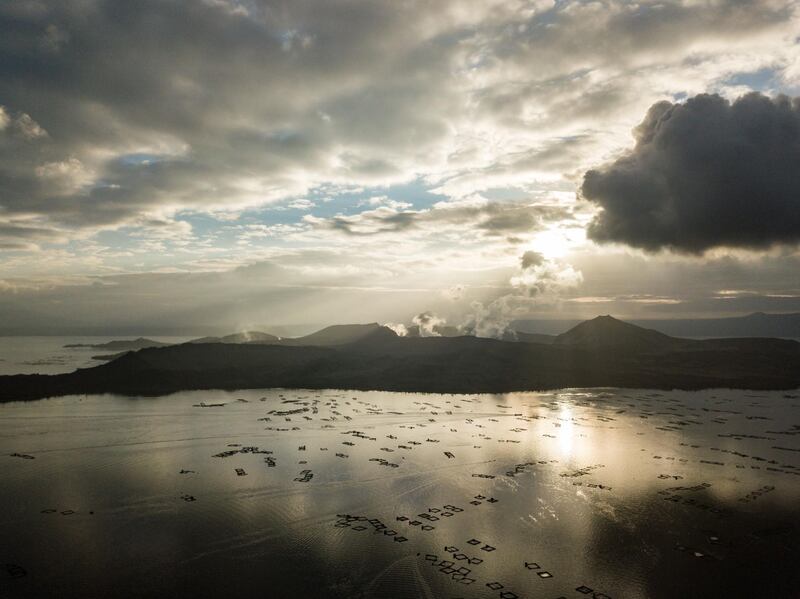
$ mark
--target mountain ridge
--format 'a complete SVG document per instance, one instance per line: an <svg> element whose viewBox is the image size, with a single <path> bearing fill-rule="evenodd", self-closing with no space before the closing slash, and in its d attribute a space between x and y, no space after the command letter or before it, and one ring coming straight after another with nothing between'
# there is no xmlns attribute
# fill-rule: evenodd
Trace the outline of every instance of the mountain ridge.
<svg viewBox="0 0 800 599"><path fill-rule="evenodd" d="M516 342L467 336L401 337L378 324L344 326L310 338L328 342L358 337L349 343L322 345L270 343L189 343L129 352L105 364L60 375L22 375L0 376L0 402L82 393L120 393L128 395L160 395L182 390L286 387L463 393L527 391L571 387L623 387L673 389L696 389L716 387L759 389L794 389L800 385L800 342L778 339L735 339L691 340L672 338L607 316L582 323L561 337L561 343ZM614 336L613 343L606 343L602 334Z"/></svg>
<svg viewBox="0 0 800 599"><path fill-rule="evenodd" d="M590 347L594 349L619 347L632 348L643 350L661 349L681 343L683 341L651 329L643 328L614 318L609 315L603 315L581 323L556 337L552 343L556 345L567 345L585 347Z"/></svg>
<svg viewBox="0 0 800 599"><path fill-rule="evenodd" d="M626 321L640 327L653 329L670 336L696 338L743 337L772 337L800 339L800 313L774 313L754 312L743 316L712 318L635 319ZM525 319L512 321L511 326L515 331L532 334L558 335L579 324L581 320L558 320Z"/></svg>

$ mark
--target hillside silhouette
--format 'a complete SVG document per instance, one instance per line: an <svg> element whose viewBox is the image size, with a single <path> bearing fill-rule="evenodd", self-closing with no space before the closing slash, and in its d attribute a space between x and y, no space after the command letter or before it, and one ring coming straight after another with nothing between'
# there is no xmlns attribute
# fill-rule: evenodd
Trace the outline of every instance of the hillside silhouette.
<svg viewBox="0 0 800 599"><path fill-rule="evenodd" d="M79 393L117 393L133 395L158 395L182 390L286 387L465 393L522 391L575 387L616 387L674 389L696 389L716 387L763 389L788 389L800 386L800 343L791 340L764 338L693 340L675 338L604 316L585 322L546 343L501 340L471 337L400 337L391 329L376 324L332 326L299 339L277 339L271 343L257 340L245 343L195 342L128 352L101 366L58 375L17 375L0 377L0 402Z"/></svg>

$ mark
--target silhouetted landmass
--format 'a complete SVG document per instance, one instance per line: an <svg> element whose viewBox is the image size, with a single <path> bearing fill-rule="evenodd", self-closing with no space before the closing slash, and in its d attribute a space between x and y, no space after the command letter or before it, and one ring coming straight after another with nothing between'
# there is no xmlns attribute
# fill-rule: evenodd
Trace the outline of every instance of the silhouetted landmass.
<svg viewBox="0 0 800 599"><path fill-rule="evenodd" d="M737 337L753 337L800 338L800 313L769 314L759 312L741 317L736 317L701 319L665 319L633 320L629 321L635 325L656 330L662 333L677 337L706 338ZM517 332L552 335L558 335L579 324L577 320L520 320L514 321L511 325Z"/></svg>
<svg viewBox="0 0 800 599"><path fill-rule="evenodd" d="M515 340L519 342L531 343L552 344L554 343L557 337L555 335L551 335L532 333L527 333L518 331L514 331L513 338L509 338L509 340Z"/></svg>
<svg viewBox="0 0 800 599"><path fill-rule="evenodd" d="M91 356L92 360L102 361L106 362L114 360L130 352L131 351L126 351L118 352L113 354L97 355Z"/></svg>
<svg viewBox="0 0 800 599"><path fill-rule="evenodd" d="M620 321L609 316L601 316L592 320L581 323L564 333L555 337L552 342L554 345L574 347L597 350L618 348L636 350L644 352L659 351L674 349L684 344L685 340L670 337L660 332Z"/></svg>
<svg viewBox="0 0 800 599"><path fill-rule="evenodd" d="M120 352L156 347L164 347L171 344L140 337L133 340L116 340L100 344L68 344L63 347L68 348L84 348L99 349Z"/></svg>
<svg viewBox="0 0 800 599"><path fill-rule="evenodd" d="M127 353L107 364L62 375L17 375L0 377L0 402L79 393L118 393L132 395L159 395L181 390L263 388L278 387L469 393L538 390L572 387L614 387L675 389L727 388L784 389L800 387L800 342L778 339L733 339L697 340L677 339L604 316L581 324L547 344L505 341L472 337L399 337L388 328L377 325L348 325L326 329L302 339L318 344L268 344L190 343Z"/></svg>
<svg viewBox="0 0 800 599"><path fill-rule="evenodd" d="M330 326L314 333L302 337L292 338L285 338L259 331L245 331L223 336L207 336L187 341L188 344L259 344L305 346L328 346L343 345L363 340L370 336L394 336L393 332L375 323L369 324L339 325ZM89 347L100 349L118 350L116 354L93 356L93 359L108 361L118 358L129 350L142 349L149 347L163 347L171 344L157 342L138 338L135 342L113 341L109 343L100 345L69 345L64 347Z"/></svg>
<svg viewBox="0 0 800 599"><path fill-rule="evenodd" d="M376 323L368 324L336 325L327 327L312 334L297 338L282 339L281 344L300 346L337 346L369 341L371 342L396 338L397 336L392 330Z"/></svg>
<svg viewBox="0 0 800 599"><path fill-rule="evenodd" d="M257 331L247 331L219 337L208 336L186 342L192 344L211 344L215 343L230 344L255 343L272 343L279 342L280 338L274 335Z"/></svg>
<svg viewBox="0 0 800 599"><path fill-rule="evenodd" d="M675 336L702 337L767 337L800 338L800 313L778 314L767 314L759 312L742 317L730 318L683 320L652 320L635 322L643 326L647 326Z"/></svg>

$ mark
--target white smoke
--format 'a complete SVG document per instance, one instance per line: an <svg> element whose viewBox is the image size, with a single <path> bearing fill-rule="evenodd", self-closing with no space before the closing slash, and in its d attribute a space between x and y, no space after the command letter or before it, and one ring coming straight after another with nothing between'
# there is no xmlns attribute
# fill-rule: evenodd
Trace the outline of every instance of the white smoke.
<svg viewBox="0 0 800 599"><path fill-rule="evenodd" d="M463 335L502 339L516 339L516 333L509 328L512 321L528 314L538 306L557 304L565 290L576 287L582 283L583 279L582 273L567 263L546 258L538 252L527 251L520 258L519 272L508 280L513 291L487 303L476 301L470 304L470 311L458 328ZM412 322L418 328L420 337L441 336L440 327L446 326L446 319L427 310L413 317ZM465 290L463 284L443 292L446 296L452 294L451 299L460 299ZM393 330L400 336L407 336L410 328L403 324L386 323Z"/></svg>
<svg viewBox="0 0 800 599"><path fill-rule="evenodd" d="M446 324L446 320L431 312L424 312L417 315L412 319L412 323L418 326L419 330L419 336L423 337L442 336L436 329L440 326L444 326Z"/></svg>
<svg viewBox="0 0 800 599"><path fill-rule="evenodd" d="M397 323L385 323L383 326L388 328L395 332L399 337L406 337L408 334L408 329L405 324Z"/></svg>
<svg viewBox="0 0 800 599"><path fill-rule="evenodd" d="M537 305L557 303L565 290L578 286L583 280L582 273L568 264L548 259L536 252L528 251L521 257L520 272L509 280L513 291L488 303L476 302L471 303L472 312L460 327L465 333L480 337L503 338L514 337L515 333L509 328L511 321L530 312Z"/></svg>

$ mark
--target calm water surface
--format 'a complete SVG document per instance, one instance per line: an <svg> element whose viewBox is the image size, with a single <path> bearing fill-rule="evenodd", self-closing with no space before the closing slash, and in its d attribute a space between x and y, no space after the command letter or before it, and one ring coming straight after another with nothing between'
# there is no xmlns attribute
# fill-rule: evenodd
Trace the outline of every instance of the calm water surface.
<svg viewBox="0 0 800 599"><path fill-rule="evenodd" d="M173 597L498 598L800 597L800 399L791 394L719 390L693 393L616 390L469 396L337 391L261 390L234 392L187 392L159 398L84 396L0 405L0 597Z"/></svg>
<svg viewBox="0 0 800 599"><path fill-rule="evenodd" d="M69 348L64 346L70 344L102 344L114 340L124 340L133 339L137 337L103 336L66 337L52 336L14 336L6 337L0 336L0 375L23 374L56 374L72 372L78 368L94 367L104 362L95 360L91 356L116 353L110 350L87 348ZM170 337L159 336L148 338L167 343L179 343L189 340L189 337Z"/></svg>

